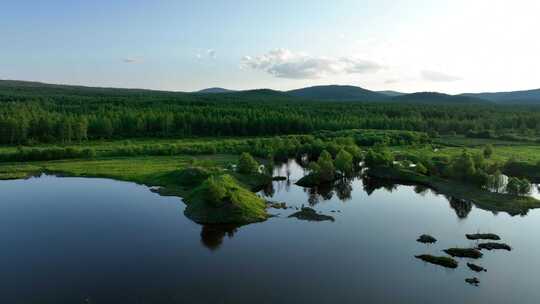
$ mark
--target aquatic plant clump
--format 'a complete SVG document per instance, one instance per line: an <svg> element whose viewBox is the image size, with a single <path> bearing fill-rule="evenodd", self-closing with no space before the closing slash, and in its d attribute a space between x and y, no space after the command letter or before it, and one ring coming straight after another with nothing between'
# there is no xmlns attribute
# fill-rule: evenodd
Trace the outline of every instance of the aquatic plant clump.
<svg viewBox="0 0 540 304"><path fill-rule="evenodd" d="M419 255L415 256L416 258L429 263L441 266L448 268L457 268L459 263L455 260L449 257L440 256L436 256L424 254L425 255Z"/></svg>
<svg viewBox="0 0 540 304"><path fill-rule="evenodd" d="M317 213L314 209L307 207L303 207L301 210L289 216L291 218L296 218L300 220L313 221L335 221L334 217Z"/></svg>
<svg viewBox="0 0 540 304"><path fill-rule="evenodd" d="M478 265L471 263L467 263L467 265L472 271L479 272L485 272L488 271L484 268Z"/></svg>
<svg viewBox="0 0 540 304"><path fill-rule="evenodd" d="M475 234L466 234L466 238L470 240L483 240L481 239L490 240L500 240L500 238L498 235L491 233L477 233Z"/></svg>
<svg viewBox="0 0 540 304"><path fill-rule="evenodd" d="M476 286L478 286L480 283L479 279L475 277L471 278L466 278L465 281L466 282L471 285Z"/></svg>
<svg viewBox="0 0 540 304"><path fill-rule="evenodd" d="M502 243L489 242L487 243L482 243L478 245L479 250L480 249L493 250L504 250L511 251L512 249L509 245Z"/></svg>
<svg viewBox="0 0 540 304"><path fill-rule="evenodd" d="M430 243L428 244L434 243L438 240L437 239L430 235L424 234L417 239L417 242L424 243Z"/></svg>
<svg viewBox="0 0 540 304"><path fill-rule="evenodd" d="M451 248L444 250L444 252L453 257L470 258L477 259L482 257L483 255L479 250L472 248Z"/></svg>

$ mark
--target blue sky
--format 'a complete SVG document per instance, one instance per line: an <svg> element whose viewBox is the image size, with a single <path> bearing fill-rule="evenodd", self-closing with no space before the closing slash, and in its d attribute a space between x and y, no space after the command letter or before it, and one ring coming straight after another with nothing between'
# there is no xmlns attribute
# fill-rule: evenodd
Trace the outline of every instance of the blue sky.
<svg viewBox="0 0 540 304"><path fill-rule="evenodd" d="M317 84L350 84L380 90L463 92L513 90L540 87L540 44L538 37L540 4L536 1L459 0L451 1L362 1L358 0L236 1L129 1L125 0L111 1L30 1L20 0L3 3L0 12L0 79L19 79L59 83L190 91L215 86L237 89L260 88L288 89Z"/></svg>

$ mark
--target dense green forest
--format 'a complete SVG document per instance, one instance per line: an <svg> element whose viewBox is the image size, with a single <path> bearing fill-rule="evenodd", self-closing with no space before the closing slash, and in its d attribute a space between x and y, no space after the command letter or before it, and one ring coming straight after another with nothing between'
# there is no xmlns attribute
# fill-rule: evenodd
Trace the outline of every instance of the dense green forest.
<svg viewBox="0 0 540 304"><path fill-rule="evenodd" d="M113 139L147 137L181 138L197 136L261 136L311 133L322 130L366 129L419 131L431 134L463 134L469 137L536 140L540 132L540 107L530 106L509 106L490 104L453 104L366 102L322 102L293 97L277 91L259 90L218 94L204 94L48 85L34 83L2 81L0 85L0 144L70 143L92 139Z"/></svg>

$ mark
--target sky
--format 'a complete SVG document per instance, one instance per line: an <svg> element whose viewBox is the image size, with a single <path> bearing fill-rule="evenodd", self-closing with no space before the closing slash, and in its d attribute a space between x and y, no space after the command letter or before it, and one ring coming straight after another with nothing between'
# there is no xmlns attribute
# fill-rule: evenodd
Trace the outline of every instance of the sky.
<svg viewBox="0 0 540 304"><path fill-rule="evenodd" d="M263 0L213 0L181 1L104 0L82 1L54 0L46 1L0 0L0 78L80 85L190 91L211 87L238 89L268 88L286 90L315 85L342 84L359 86L373 90L395 90L404 92L435 91L449 93L503 91L540 88L540 1L534 0L425 0Z"/></svg>

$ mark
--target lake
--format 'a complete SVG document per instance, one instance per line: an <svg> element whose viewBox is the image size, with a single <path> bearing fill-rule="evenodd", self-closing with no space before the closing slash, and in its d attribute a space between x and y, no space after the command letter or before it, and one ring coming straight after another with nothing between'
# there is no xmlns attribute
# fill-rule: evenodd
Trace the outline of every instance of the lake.
<svg viewBox="0 0 540 304"><path fill-rule="evenodd" d="M525 216L510 216L505 213L496 214L459 201L454 201L423 188L355 179L331 189L307 190L293 184L304 172L294 161L275 169L278 175L290 175L291 181L274 182L272 187L261 192L267 199L284 202L293 207L310 206L319 212L335 217L335 222L308 222L286 217L297 209L270 209L275 216L266 222L240 227L203 227L183 216L184 205L180 198L160 196L145 186L106 179L43 176L24 180L0 181L0 241L2 245L0 256L0 296L3 303L509 303L536 303L540 293L536 283L540 281L540 245L536 232L540 230L540 210L532 210ZM467 259L459 259L459 268L452 270L422 262L413 256L425 253L444 255L440 250L456 246L473 246L476 242L465 239L465 233L490 232L499 234L504 242L512 246L512 251L484 251L484 257L476 262L489 270L485 273L475 274L466 267ZM435 236L439 241L433 245L423 245L414 240L424 232ZM468 285L463 279L477 276L481 282L479 287Z"/></svg>

